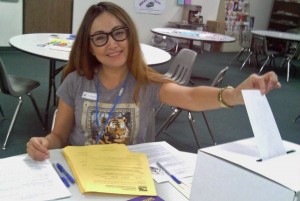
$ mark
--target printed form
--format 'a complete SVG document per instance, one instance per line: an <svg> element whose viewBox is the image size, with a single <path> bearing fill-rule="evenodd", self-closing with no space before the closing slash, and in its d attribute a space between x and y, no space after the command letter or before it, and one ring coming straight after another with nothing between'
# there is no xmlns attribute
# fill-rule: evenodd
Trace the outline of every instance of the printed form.
<svg viewBox="0 0 300 201"><path fill-rule="evenodd" d="M53 200L72 196L70 192L65 186L54 169L50 161L49 160L41 161L36 161L32 160L29 156L24 154L24 155L15 156L2 159L0 159L0 196L1 200L7 200L12 201L16 200L29 201Z"/></svg>

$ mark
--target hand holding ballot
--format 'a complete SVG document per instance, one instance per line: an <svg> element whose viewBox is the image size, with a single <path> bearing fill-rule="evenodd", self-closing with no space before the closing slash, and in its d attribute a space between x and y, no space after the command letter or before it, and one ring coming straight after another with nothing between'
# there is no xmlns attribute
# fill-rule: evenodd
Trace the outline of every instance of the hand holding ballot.
<svg viewBox="0 0 300 201"><path fill-rule="evenodd" d="M259 76L255 74L250 75L250 76L235 88L233 97L235 97L239 104L244 104L244 102L241 91L247 89L256 89L260 90L261 94L266 94L272 90L272 89L276 89L281 87L281 85L278 81L277 75L273 72L269 72L265 74L260 76Z"/></svg>

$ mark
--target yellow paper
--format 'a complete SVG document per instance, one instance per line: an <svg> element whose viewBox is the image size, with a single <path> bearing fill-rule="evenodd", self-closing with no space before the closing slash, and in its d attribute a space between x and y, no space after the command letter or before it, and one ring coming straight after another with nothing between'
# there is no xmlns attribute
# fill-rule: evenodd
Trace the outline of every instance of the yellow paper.
<svg viewBox="0 0 300 201"><path fill-rule="evenodd" d="M155 196L156 192L155 187L146 154L140 153L117 153L115 152L108 155L100 154L93 153L88 155L87 160L87 169L86 173L88 174L87 179L86 187L85 191L90 192L100 192L120 194L138 195L142 195Z"/></svg>
<svg viewBox="0 0 300 201"><path fill-rule="evenodd" d="M86 179L86 173L87 155L90 153L102 153L109 154L114 152L121 153L128 153L128 151L127 147L123 144L111 144L109 145L102 145L80 146L68 146L64 148L63 149L63 153L66 160L69 165L72 172L77 182L80 192L83 193L85 192L84 188Z"/></svg>
<svg viewBox="0 0 300 201"><path fill-rule="evenodd" d="M63 149L63 153L75 177L81 193L92 192L139 195L156 195L155 185L154 184L149 166L148 160L146 154L129 152L126 146L122 144L111 144L109 145L77 146L70 146Z"/></svg>

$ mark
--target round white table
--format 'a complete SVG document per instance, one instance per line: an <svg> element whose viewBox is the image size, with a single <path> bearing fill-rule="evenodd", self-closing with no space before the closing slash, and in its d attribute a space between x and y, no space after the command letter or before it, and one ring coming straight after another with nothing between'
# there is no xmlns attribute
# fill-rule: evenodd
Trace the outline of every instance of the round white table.
<svg viewBox="0 0 300 201"><path fill-rule="evenodd" d="M50 46L47 44L55 39L64 40L74 40L74 35L67 34L47 33L37 33L33 34L27 34L19 35L12 37L9 41L10 45L24 52L45 58L49 59L50 63L49 83L48 88L48 96L45 115L45 121L47 126L50 101L53 88L53 95L54 105L56 105L56 95L55 76L60 72L61 68L56 69L56 61L68 61L71 47L64 47ZM145 44L141 44L141 48L143 53L145 62L149 65L154 65L163 63L168 61L171 59L171 55L167 52L158 48Z"/></svg>
<svg viewBox="0 0 300 201"><path fill-rule="evenodd" d="M254 31L250 31L254 34L268 37L280 39L292 41L300 41L300 34L291 33L285 32L276 31L266 30L252 30Z"/></svg>
<svg viewBox="0 0 300 201"><path fill-rule="evenodd" d="M202 31L194 30L183 29L165 28L152 28L151 31L152 32L156 34L168 36L176 38L185 39L190 40L189 47L191 50L193 47L193 41L197 41L216 42L226 43L229 42L234 42L235 40L235 38L225 35L214 33Z"/></svg>

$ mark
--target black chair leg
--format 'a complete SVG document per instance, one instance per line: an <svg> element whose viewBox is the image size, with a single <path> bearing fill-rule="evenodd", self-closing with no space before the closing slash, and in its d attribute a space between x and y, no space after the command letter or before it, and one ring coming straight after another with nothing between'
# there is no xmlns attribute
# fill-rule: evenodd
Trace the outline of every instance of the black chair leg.
<svg viewBox="0 0 300 201"><path fill-rule="evenodd" d="M29 91L27 94L30 98L37 114L40 121L42 125L42 128L45 129L46 123L45 123L39 110L35 100L31 93Z"/></svg>
<svg viewBox="0 0 300 201"><path fill-rule="evenodd" d="M182 109L175 108L171 115L167 118L160 128L156 133L156 137L157 137L169 127L174 121L182 111Z"/></svg>
<svg viewBox="0 0 300 201"><path fill-rule="evenodd" d="M295 122L300 118L300 115L299 115L292 121Z"/></svg>
<svg viewBox="0 0 300 201"><path fill-rule="evenodd" d="M2 109L1 104L0 106L0 113L2 117L2 119L6 119L6 118Z"/></svg>
<svg viewBox="0 0 300 201"><path fill-rule="evenodd" d="M206 117L205 113L203 112L201 112L206 124L210 135L214 145L216 145L216 142L211 130L207 120Z"/></svg>
<svg viewBox="0 0 300 201"><path fill-rule="evenodd" d="M161 109L164 104L162 103L161 103L158 108L157 108L155 112L155 116L157 116L158 113Z"/></svg>
<svg viewBox="0 0 300 201"><path fill-rule="evenodd" d="M200 141L196 132L195 125L195 121L193 117L191 112L188 112L188 117L189 121L194 137L195 140L197 145L198 149L201 148Z"/></svg>

